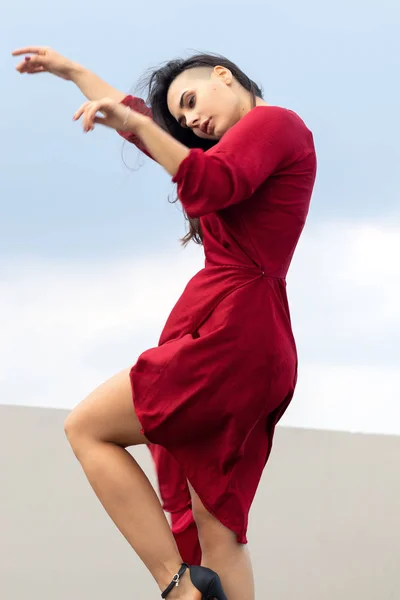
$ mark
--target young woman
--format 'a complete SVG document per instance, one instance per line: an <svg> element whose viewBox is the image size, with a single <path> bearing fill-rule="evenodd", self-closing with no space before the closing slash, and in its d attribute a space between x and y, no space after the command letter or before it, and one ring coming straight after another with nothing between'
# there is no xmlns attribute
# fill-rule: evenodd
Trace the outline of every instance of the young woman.
<svg viewBox="0 0 400 600"><path fill-rule="evenodd" d="M97 123L113 128L157 162L171 175L191 227L185 240L204 244L205 267L191 279L167 320L157 347L144 352L133 367L120 372L90 394L69 416L64 429L92 487L112 519L155 578L164 597L197 600L214 597L220 600L250 600L254 598L253 574L246 544L248 514L270 452L275 427L293 397L297 376L297 356L288 307L285 278L306 219L316 175L316 157L312 134L296 112L265 103L260 88L228 59L214 55L198 55L185 60L174 60L157 69L149 79L149 102L119 92L81 66L44 47L30 47L14 51L14 56L27 55L17 67L18 72L33 74L45 71L74 82L89 100L73 115L90 132ZM148 444L157 463L161 495L166 510L171 512L174 538L154 489L126 448L138 444Z"/></svg>

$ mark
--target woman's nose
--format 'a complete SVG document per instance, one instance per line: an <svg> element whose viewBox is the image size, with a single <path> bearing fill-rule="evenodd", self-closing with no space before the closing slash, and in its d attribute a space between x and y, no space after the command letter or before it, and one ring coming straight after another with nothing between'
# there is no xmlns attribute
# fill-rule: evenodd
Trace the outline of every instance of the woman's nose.
<svg viewBox="0 0 400 600"><path fill-rule="evenodd" d="M200 119L198 115L189 115L187 118L187 126L192 129L200 126Z"/></svg>

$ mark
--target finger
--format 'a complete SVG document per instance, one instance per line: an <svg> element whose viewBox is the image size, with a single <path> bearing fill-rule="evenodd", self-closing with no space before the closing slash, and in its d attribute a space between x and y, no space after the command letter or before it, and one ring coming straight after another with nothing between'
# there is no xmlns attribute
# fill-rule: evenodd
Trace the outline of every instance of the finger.
<svg viewBox="0 0 400 600"><path fill-rule="evenodd" d="M46 63L46 57L42 56L33 56L29 57L25 57L25 60L20 63L16 66L16 70L20 72L20 73L27 72L40 66L44 66Z"/></svg>
<svg viewBox="0 0 400 600"><path fill-rule="evenodd" d="M29 66L30 65L42 64L47 61L47 57L43 55L33 55L31 56L26 56L23 62Z"/></svg>
<svg viewBox="0 0 400 600"><path fill-rule="evenodd" d="M112 128L114 128L113 127L107 117L104 117L96 116L93 120L92 124L88 130L85 130L86 132L94 130L95 126L95 124L100 124L107 127Z"/></svg>
<svg viewBox="0 0 400 600"><path fill-rule="evenodd" d="M94 127L94 120L98 111L101 110L101 104L98 102L94 102L86 108L84 116L83 125L85 131L89 131L93 129Z"/></svg>
<svg viewBox="0 0 400 600"><path fill-rule="evenodd" d="M28 71L27 72L28 76L30 74L34 74L48 72L46 71L48 70L43 67L36 67L38 68Z"/></svg>
<svg viewBox="0 0 400 600"><path fill-rule="evenodd" d="M18 65L14 68L21 73L22 72L26 69L26 65L25 60L24 62L18 63Z"/></svg>
<svg viewBox="0 0 400 600"><path fill-rule="evenodd" d="M75 120L78 120L84 113L86 109L91 103L90 101L87 101L77 110L73 116L74 121Z"/></svg>
<svg viewBox="0 0 400 600"><path fill-rule="evenodd" d="M19 63L18 64L15 68L16 68L16 70L22 73L27 71L29 67L30 60L29 59L28 61L29 57L26 57L25 60Z"/></svg>
<svg viewBox="0 0 400 600"><path fill-rule="evenodd" d="M107 117L104 117L96 116L93 122L96 124L100 124L104 126L111 127L109 120Z"/></svg>
<svg viewBox="0 0 400 600"><path fill-rule="evenodd" d="M34 66L17 68L17 71L21 74L25 74L23 73L29 74L37 72L48 72L48 69L46 68L42 65L36 65L38 66Z"/></svg>
<svg viewBox="0 0 400 600"><path fill-rule="evenodd" d="M27 46L29 47L20 48L13 51L12 52L12 56L18 56L24 54L41 54L45 53L48 49L48 47L38 46Z"/></svg>

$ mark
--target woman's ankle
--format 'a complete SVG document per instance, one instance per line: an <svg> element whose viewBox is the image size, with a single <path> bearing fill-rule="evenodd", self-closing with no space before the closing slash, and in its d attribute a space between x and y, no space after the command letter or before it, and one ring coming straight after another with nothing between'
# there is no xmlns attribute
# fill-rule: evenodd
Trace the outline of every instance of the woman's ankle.
<svg viewBox="0 0 400 600"><path fill-rule="evenodd" d="M175 563L167 565L162 565L156 572L152 571L155 578L162 593L167 589L174 580L177 579L180 581L180 577L176 578L183 563Z"/></svg>
<svg viewBox="0 0 400 600"><path fill-rule="evenodd" d="M201 600L202 596L200 591L192 584L190 576L190 567L183 569L181 563L176 570L168 572L159 583L160 588L162 593L166 592L169 589L165 598L168 600Z"/></svg>

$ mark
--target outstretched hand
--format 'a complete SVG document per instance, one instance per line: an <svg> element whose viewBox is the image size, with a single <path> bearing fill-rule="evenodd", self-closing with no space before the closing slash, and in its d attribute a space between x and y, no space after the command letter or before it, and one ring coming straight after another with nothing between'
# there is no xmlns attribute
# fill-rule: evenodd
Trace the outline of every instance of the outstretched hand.
<svg viewBox="0 0 400 600"><path fill-rule="evenodd" d="M104 98L98 101L86 102L77 110L73 117L76 121L82 118L82 124L84 132L92 131L97 123L114 129L120 131L129 131L134 132L136 128L142 119L146 119L146 117L126 106L110 98ZM104 116L97 116L99 112Z"/></svg>
<svg viewBox="0 0 400 600"><path fill-rule="evenodd" d="M131 132L139 138L149 155L164 168L174 178L181 163L190 153L190 149L174 138L159 126L149 117L109 97L106 97L98 101L85 102L76 112L72 118L76 121L81 119L84 132L92 131L97 123L121 131Z"/></svg>
<svg viewBox="0 0 400 600"><path fill-rule="evenodd" d="M46 46L30 46L14 50L12 53L13 56L20 56L25 55L24 60L16 66L16 70L22 74L36 74L46 72L67 80L71 79L71 72L74 66L74 62Z"/></svg>

